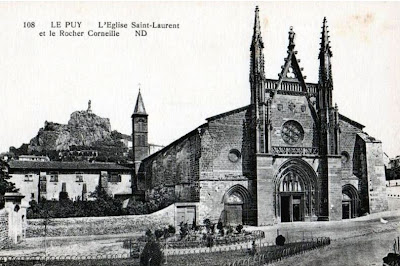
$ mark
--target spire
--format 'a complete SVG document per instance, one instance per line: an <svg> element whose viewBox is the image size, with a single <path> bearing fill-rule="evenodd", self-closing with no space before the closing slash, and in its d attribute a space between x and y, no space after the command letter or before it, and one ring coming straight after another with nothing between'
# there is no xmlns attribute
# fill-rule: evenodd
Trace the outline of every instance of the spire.
<svg viewBox="0 0 400 266"><path fill-rule="evenodd" d="M253 38L252 47L257 45L255 44L257 44L261 46L261 48L264 48L261 35L261 29L259 17L259 10L258 6L256 6L255 13L255 17L253 31Z"/></svg>
<svg viewBox="0 0 400 266"><path fill-rule="evenodd" d="M319 69L319 80L318 84L319 90L319 101L317 104L318 109L323 108L332 108L332 93L333 87L332 70L331 61L332 53L329 38L329 34L326 17L324 17L321 35L321 39L319 55L320 64Z"/></svg>
<svg viewBox="0 0 400 266"><path fill-rule="evenodd" d="M332 57L332 53L329 38L329 34L326 17L324 17L321 36L321 43L319 55L320 64L319 83L324 86L328 88L333 89L332 78L331 64L330 59Z"/></svg>
<svg viewBox="0 0 400 266"><path fill-rule="evenodd" d="M140 90L140 88L139 87L139 92L137 98L136 104L135 107L133 115L134 113L134 115L138 114L147 115L144 105Z"/></svg>
<svg viewBox="0 0 400 266"><path fill-rule="evenodd" d="M259 15L259 9L256 5L252 40L250 49L251 53L250 64L250 72L251 94L251 103L253 104L257 102L262 102L264 93L262 89L264 82L265 77L264 68L264 57L262 49L264 48L264 44L261 35L261 29Z"/></svg>

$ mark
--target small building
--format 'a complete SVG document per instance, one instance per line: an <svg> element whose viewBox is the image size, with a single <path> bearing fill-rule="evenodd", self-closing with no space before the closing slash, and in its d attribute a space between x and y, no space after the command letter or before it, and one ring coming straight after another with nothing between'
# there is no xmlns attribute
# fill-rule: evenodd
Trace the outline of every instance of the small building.
<svg viewBox="0 0 400 266"><path fill-rule="evenodd" d="M9 181L14 183L19 192L24 196L23 201L28 202L32 200L38 201L43 198L47 200L59 200L59 196L60 192L68 192L68 197L72 200L90 200L90 195L100 183L106 190L111 195L115 197L127 197L132 194L131 183L131 168L113 163L91 163L82 161L78 162L42 161L28 161L12 160L7 163L8 171L10 177Z"/></svg>

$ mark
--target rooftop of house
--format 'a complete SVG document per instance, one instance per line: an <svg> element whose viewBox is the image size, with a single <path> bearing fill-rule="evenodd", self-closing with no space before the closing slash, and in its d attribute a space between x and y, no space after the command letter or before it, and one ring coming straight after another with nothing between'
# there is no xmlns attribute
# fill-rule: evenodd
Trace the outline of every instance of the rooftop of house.
<svg viewBox="0 0 400 266"><path fill-rule="evenodd" d="M8 162L9 170L22 170L26 169L35 170L121 170L128 171L132 170L128 167L124 166L114 163L99 163L101 162L92 163L83 161L75 162L48 161L23 161L13 160Z"/></svg>

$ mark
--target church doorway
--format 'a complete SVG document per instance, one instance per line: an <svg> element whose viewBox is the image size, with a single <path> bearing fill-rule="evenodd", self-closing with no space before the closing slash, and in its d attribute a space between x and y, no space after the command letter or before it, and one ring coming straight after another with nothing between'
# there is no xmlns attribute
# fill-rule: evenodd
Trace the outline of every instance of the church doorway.
<svg viewBox="0 0 400 266"><path fill-rule="evenodd" d="M304 210L305 212L304 200L305 196L303 192L282 192L280 193L281 205L280 203L281 209L281 222L289 222L304 221Z"/></svg>
<svg viewBox="0 0 400 266"><path fill-rule="evenodd" d="M349 184L346 185L342 187L342 219L349 219L357 217L358 215L359 200L358 193L355 187Z"/></svg>
<svg viewBox="0 0 400 266"><path fill-rule="evenodd" d="M240 224L248 224L250 219L249 218L249 213L250 195L246 188L240 185L235 185L228 190L225 194L223 200L224 204L223 219L224 225L230 225L232 226Z"/></svg>
<svg viewBox="0 0 400 266"><path fill-rule="evenodd" d="M229 203L225 205L226 219L226 224L233 225L243 224L242 217L242 212L243 214L242 208L243 210L243 204L229 204Z"/></svg>
<svg viewBox="0 0 400 266"><path fill-rule="evenodd" d="M275 181L275 213L278 219L282 222L290 222L309 221L318 219L315 207L317 206L318 194L316 178L315 172L313 170L307 163L301 160L290 160L283 165L277 175Z"/></svg>

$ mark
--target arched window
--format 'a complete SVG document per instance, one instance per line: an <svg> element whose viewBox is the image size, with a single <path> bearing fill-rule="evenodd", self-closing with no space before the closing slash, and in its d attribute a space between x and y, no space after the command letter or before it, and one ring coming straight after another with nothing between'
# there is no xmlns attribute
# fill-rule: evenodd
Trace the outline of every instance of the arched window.
<svg viewBox="0 0 400 266"><path fill-rule="evenodd" d="M146 131L145 124L146 123L145 119L141 118L137 120L137 131L142 132Z"/></svg>
<svg viewBox="0 0 400 266"><path fill-rule="evenodd" d="M299 176L292 172L289 172L283 179L280 185L280 187L279 191L282 192L302 192L304 188L302 187L304 187Z"/></svg>

